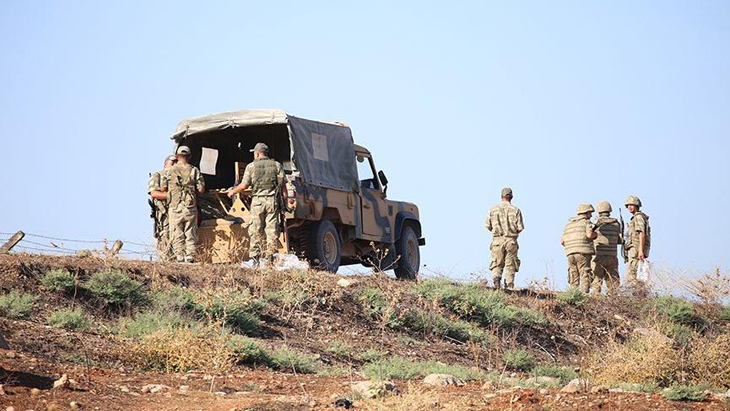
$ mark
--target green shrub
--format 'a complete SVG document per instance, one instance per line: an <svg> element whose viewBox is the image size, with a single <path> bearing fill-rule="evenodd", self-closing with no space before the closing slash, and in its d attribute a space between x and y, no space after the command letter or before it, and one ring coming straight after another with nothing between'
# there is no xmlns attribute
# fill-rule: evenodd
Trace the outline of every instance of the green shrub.
<svg viewBox="0 0 730 411"><path fill-rule="evenodd" d="M195 296L191 291L179 286L174 286L158 292L153 295L153 302L155 307L162 312L168 312L172 311L193 313L201 311L202 309L195 301Z"/></svg>
<svg viewBox="0 0 730 411"><path fill-rule="evenodd" d="M453 284L445 280L429 280L418 283L413 289L416 293L430 300L435 301L462 317L478 321L486 325L511 326L516 324L533 325L548 323L545 316L532 310L505 304L502 295L497 292L485 289L475 284L461 285Z"/></svg>
<svg viewBox="0 0 730 411"><path fill-rule="evenodd" d="M572 367L561 366L554 364L547 365L540 365L532 369L531 373L536 376L542 376L549 377L558 378L562 384L566 384L570 381L578 377L578 375Z"/></svg>
<svg viewBox="0 0 730 411"><path fill-rule="evenodd" d="M317 366L317 356L309 355L301 353L288 349L282 348L271 353L271 365L276 369L287 372L294 371L298 373L312 373L316 372Z"/></svg>
<svg viewBox="0 0 730 411"><path fill-rule="evenodd" d="M40 280L41 284L48 290L54 292L69 292L75 289L75 277L69 272L65 270L53 270L45 273L44 275Z"/></svg>
<svg viewBox="0 0 730 411"><path fill-rule="evenodd" d="M377 349L371 348L359 354L358 357L359 360L366 363L373 362L377 361L383 358L387 353Z"/></svg>
<svg viewBox="0 0 730 411"><path fill-rule="evenodd" d="M330 341L326 350L327 351L337 356L344 357L349 356L351 349L344 341L337 339Z"/></svg>
<svg viewBox="0 0 730 411"><path fill-rule="evenodd" d="M503 360L507 368L512 370L521 371L529 371L534 368L537 362L534 356L527 351L522 349L512 349L505 352L503 356Z"/></svg>
<svg viewBox="0 0 730 411"><path fill-rule="evenodd" d="M375 319L392 328L398 328L401 324L395 312L395 308L390 303L383 293L378 288L367 288L359 293L358 298L361 306L367 316Z"/></svg>
<svg viewBox="0 0 730 411"><path fill-rule="evenodd" d="M237 332L251 336L257 335L260 322L259 313L265 306L265 302L255 298L247 291L236 293L230 293L219 295L208 296L208 298L198 299L197 303L199 312L215 321L222 321L233 328Z"/></svg>
<svg viewBox="0 0 730 411"><path fill-rule="evenodd" d="M193 324L191 320L176 311L162 312L154 311L137 313L132 319L122 319L121 322L122 335L129 338L139 338L160 331L171 331L183 328L190 328Z"/></svg>
<svg viewBox="0 0 730 411"><path fill-rule="evenodd" d="M476 325L457 319L450 319L440 315L418 310L410 310L404 315L403 322L404 326L415 331L440 336L446 336L454 340L462 342L473 341L488 344L490 335Z"/></svg>
<svg viewBox="0 0 730 411"><path fill-rule="evenodd" d="M233 335L226 344L231 351L237 364L246 365L261 365L272 366L272 360L267 350L254 340L250 338L237 335Z"/></svg>
<svg viewBox="0 0 730 411"><path fill-rule="evenodd" d="M655 311L664 316L674 323L693 326L701 326L705 324L706 320L695 312L692 304L684 299L670 296L663 296L655 299L649 304Z"/></svg>
<svg viewBox="0 0 730 411"><path fill-rule="evenodd" d="M138 303L144 301L145 296L142 290L142 284L132 279L126 274L118 270L108 270L93 274L89 280L85 282L84 287L91 295L108 305L117 306L129 303Z"/></svg>
<svg viewBox="0 0 730 411"><path fill-rule="evenodd" d="M584 293L579 289L575 287L570 287L567 291L558 293L556 297L559 300L575 307L579 307L585 304L588 300L588 294Z"/></svg>
<svg viewBox="0 0 730 411"><path fill-rule="evenodd" d="M674 340L678 345L682 346L686 346L692 341L695 336L695 332L692 328L684 324L670 323L666 332L668 336Z"/></svg>
<svg viewBox="0 0 730 411"><path fill-rule="evenodd" d="M704 391L708 388L704 386L697 386L678 385L670 387L667 391L662 391L662 396L666 399L672 401L683 401L700 402L705 400L707 396Z"/></svg>
<svg viewBox="0 0 730 411"><path fill-rule="evenodd" d="M15 319L19 319L26 318L33 308L34 304L38 297L27 293L20 293L15 291L11 291L8 293L0 296L0 315Z"/></svg>
<svg viewBox="0 0 730 411"><path fill-rule="evenodd" d="M724 306L721 311L720 313L720 317L722 320L730 322L730 306Z"/></svg>
<svg viewBox="0 0 730 411"><path fill-rule="evenodd" d="M65 309L56 311L49 316L48 321L50 325L58 328L62 328L70 330L85 330L89 329L89 322L85 313L80 307L75 309Z"/></svg>
<svg viewBox="0 0 730 411"><path fill-rule="evenodd" d="M368 378L381 380L388 379L396 379L407 380L417 378L421 378L433 373L450 374L465 381L485 379L487 375L481 370L462 366L445 364L433 361L414 361L401 357L390 357L390 358L379 360L365 365L362 371Z"/></svg>
<svg viewBox="0 0 730 411"><path fill-rule="evenodd" d="M620 383L613 386L616 388L618 388L626 392L636 392L651 393L658 392L660 388L655 384L650 384L628 383Z"/></svg>

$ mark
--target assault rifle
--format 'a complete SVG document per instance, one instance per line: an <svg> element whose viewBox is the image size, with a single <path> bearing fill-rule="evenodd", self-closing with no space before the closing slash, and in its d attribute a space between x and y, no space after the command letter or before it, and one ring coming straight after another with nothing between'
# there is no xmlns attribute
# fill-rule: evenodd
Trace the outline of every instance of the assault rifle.
<svg viewBox="0 0 730 411"><path fill-rule="evenodd" d="M621 236L620 238L621 242L621 255L624 260L625 263L629 262L628 261L628 251L626 245L625 225L621 210L620 208L619 210L621 232L620 230Z"/></svg>
<svg viewBox="0 0 730 411"><path fill-rule="evenodd" d="M157 219L157 210L153 200L152 199L148 199L148 203L151 209L150 217L153 219L153 234L154 238L158 239L160 235L160 224L158 220Z"/></svg>

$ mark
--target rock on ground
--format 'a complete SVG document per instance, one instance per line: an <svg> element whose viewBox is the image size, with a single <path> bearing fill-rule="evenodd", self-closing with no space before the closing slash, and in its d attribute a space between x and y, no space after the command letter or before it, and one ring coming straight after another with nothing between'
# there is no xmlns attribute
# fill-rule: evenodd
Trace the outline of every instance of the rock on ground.
<svg viewBox="0 0 730 411"><path fill-rule="evenodd" d="M351 388L354 393L359 395L364 398L371 399L380 397L388 394L397 392L397 387L393 382L387 381L362 381L352 385Z"/></svg>
<svg viewBox="0 0 730 411"><path fill-rule="evenodd" d="M423 383L427 385L436 386L445 386L454 385L459 386L464 385L463 381L450 374L429 374L423 379Z"/></svg>
<svg viewBox="0 0 730 411"><path fill-rule="evenodd" d="M590 389L590 385L589 380L576 378L570 382L561 389L561 392L566 393L577 393L586 392Z"/></svg>
<svg viewBox="0 0 730 411"><path fill-rule="evenodd" d="M159 384L148 384L141 388L142 393L151 393L153 394L170 390L170 387L165 385Z"/></svg>

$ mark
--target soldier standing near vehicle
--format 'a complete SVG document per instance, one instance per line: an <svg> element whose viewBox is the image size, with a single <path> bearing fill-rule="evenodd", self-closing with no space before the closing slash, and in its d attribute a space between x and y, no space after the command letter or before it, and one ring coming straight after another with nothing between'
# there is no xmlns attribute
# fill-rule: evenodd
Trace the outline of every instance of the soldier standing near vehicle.
<svg viewBox="0 0 730 411"><path fill-rule="evenodd" d="M199 169L189 164L190 150L187 146L180 146L177 150L177 163L164 173L161 185L162 191L168 193L168 207L170 230L170 239L172 243L173 252L177 261L190 263L194 262L198 240L197 229L197 194L204 193L204 182Z"/></svg>
<svg viewBox="0 0 730 411"><path fill-rule="evenodd" d="M607 293L613 295L617 293L620 283L618 267L617 247L623 239L621 231L621 226L617 219L611 217L610 215L612 208L608 201L600 201L597 206L597 210L599 214L595 222L595 226L594 230L598 236L593 241L595 249L595 255L592 262L593 280L591 286L591 293L596 294L600 294L603 283L605 280L607 288Z"/></svg>
<svg viewBox="0 0 730 411"><path fill-rule="evenodd" d="M170 155L165 160L163 170L152 173L148 183L148 193L151 197L150 204L153 209L153 217L155 222L154 229L154 236L157 241L157 253L159 261L172 261L174 257L172 246L169 235L168 204L168 195L161 190L161 181L166 170L176 163L177 159L175 155Z"/></svg>
<svg viewBox="0 0 730 411"><path fill-rule="evenodd" d="M639 262L645 260L649 255L651 239L651 231L648 221L649 217L639 210L642 204L639 198L635 196L628 196L625 202L625 206L632 215L630 222L626 240L626 244L628 255L627 278L628 282L632 285L637 285L637 271Z"/></svg>
<svg viewBox="0 0 730 411"><path fill-rule="evenodd" d="M281 212L278 197L283 195L284 180L285 176L282 164L268 157L269 147L263 143L257 143L251 151L254 155L254 161L246 166L241 183L229 192L228 196L232 198L238 193L250 187L252 196L251 209L252 221L249 230L251 244L248 255L254 260L254 265L258 266L260 258L272 258L278 247L279 227L278 220Z"/></svg>
<svg viewBox="0 0 730 411"><path fill-rule="evenodd" d="M589 292L593 275L591 268L591 258L595 253L592 240L598 235L594 232L594 227L590 220L594 207L589 203L581 203L578 207L577 212L577 216L570 219L565 227L564 232L561 238L561 243L564 247L568 262L568 283L570 287L577 288L585 293Z"/></svg>
<svg viewBox="0 0 730 411"><path fill-rule="evenodd" d="M504 287L509 288L514 288L514 281L515 273L519 271L520 261L518 257L518 247L517 238L524 229L523 219L520 209L511 204L513 193L511 188L504 188L501 192L502 203L491 208L486 220L486 228L494 235L490 248L491 255L490 270L492 271L494 287L500 290L502 277L504 274Z"/></svg>

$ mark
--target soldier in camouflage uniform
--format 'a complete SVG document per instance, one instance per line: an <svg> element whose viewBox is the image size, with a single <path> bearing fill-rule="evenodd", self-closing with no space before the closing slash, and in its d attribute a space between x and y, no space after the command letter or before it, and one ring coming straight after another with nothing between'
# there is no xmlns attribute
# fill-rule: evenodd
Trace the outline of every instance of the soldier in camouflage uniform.
<svg viewBox="0 0 730 411"><path fill-rule="evenodd" d="M502 203L491 208L486 221L486 228L492 233L493 239L490 246L491 256L490 270L492 271L494 285L496 289L501 289L501 281L504 273L504 284L506 288L514 288L514 277L520 266L520 261L517 254L519 249L517 241L518 236L524 229L523 219L520 209L510 204L513 197L512 188L504 188L501 192Z"/></svg>
<svg viewBox="0 0 730 411"><path fill-rule="evenodd" d="M251 209L252 222L249 228L249 233L251 244L248 255L254 260L254 265L258 266L260 258L265 257L272 258L278 248L279 226L278 221L280 210L277 196L282 195L285 175L282 165L278 162L268 157L269 148L265 143L257 143L252 151L254 155L254 161L246 166L241 183L229 192L228 196L232 198L238 193L250 187L252 196Z"/></svg>
<svg viewBox="0 0 730 411"><path fill-rule="evenodd" d="M170 236L176 261L189 263L194 262L198 240L197 229L197 194L204 193L204 182L199 169L189 164L190 150L187 146L180 146L177 151L177 164L166 171L162 179L161 187L163 192L168 192Z"/></svg>
<svg viewBox="0 0 730 411"><path fill-rule="evenodd" d="M172 249L172 245L169 238L169 229L167 193L161 191L161 182L164 172L177 162L177 158L173 155L169 155L165 160L163 170L151 174L148 184L148 194L151 196L155 213L155 231L154 235L157 241L157 253L159 261L171 261L175 258Z"/></svg>
<svg viewBox="0 0 730 411"><path fill-rule="evenodd" d="M592 262L593 278L591 289L591 293L596 294L600 294L603 283L605 280L608 294L616 294L620 283L618 267L617 247L623 239L620 222L610 216L612 208L609 202L605 201L601 201L597 206L597 210L599 214L595 222L595 231L597 235L594 241L595 255Z"/></svg>
<svg viewBox="0 0 730 411"><path fill-rule="evenodd" d="M595 253L592 240L597 236L594 231L594 227L590 219L594 209L592 205L588 203L581 203L578 207L577 212L577 216L570 219L564 230L564 234L561 238L561 244L565 247L565 251L568 261L568 283L570 287L578 288L585 293L589 292L593 275L591 268L591 258Z"/></svg>
<svg viewBox="0 0 730 411"><path fill-rule="evenodd" d="M627 279L630 284L637 285L637 272L639 261L643 261L644 259L648 258L651 244L651 231L648 221L649 217L639 210L642 204L639 198L635 196L630 196L626 199L625 206L632 215L629 225L626 244L628 255Z"/></svg>

